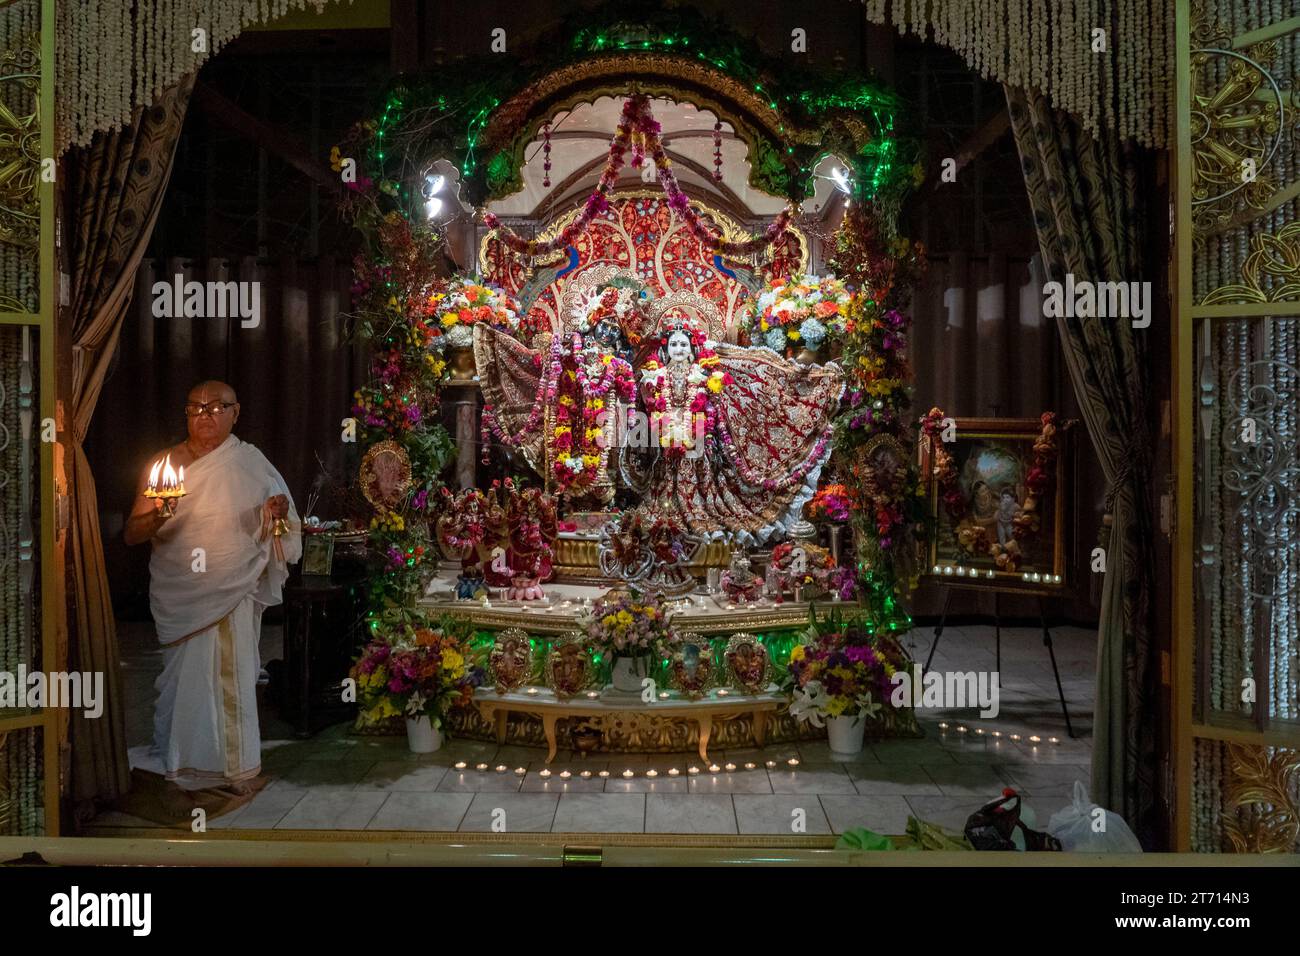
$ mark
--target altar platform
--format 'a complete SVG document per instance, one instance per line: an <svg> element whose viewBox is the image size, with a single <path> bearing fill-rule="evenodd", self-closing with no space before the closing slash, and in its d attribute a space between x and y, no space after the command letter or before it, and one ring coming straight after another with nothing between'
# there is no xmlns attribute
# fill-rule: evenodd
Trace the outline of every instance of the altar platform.
<svg viewBox="0 0 1300 956"><path fill-rule="evenodd" d="M451 614L469 621L479 628L490 630L519 627L536 634L562 634L576 629L580 613L613 586L570 583L547 583L543 585L546 596L543 601L508 601L501 598L504 589L491 589L494 596L486 601L457 600L454 593L455 572L443 572L431 581L418 605L432 615ZM846 612L861 608L859 604L828 597L822 600L796 602L789 600L779 603L767 598L755 602L733 603L724 596L692 593L676 604L672 620L678 629L708 636L727 636L739 632L761 632L799 628L807 625L812 608L821 616L834 607Z"/></svg>
<svg viewBox="0 0 1300 956"><path fill-rule="evenodd" d="M768 744L825 738L825 730L795 720L789 713L789 695L780 689L790 652L808 626L813 610L821 617L833 608L850 613L860 605L827 597L824 601L777 602L769 598L737 604L721 594L692 593L672 603L671 626L685 642L700 643L713 664L714 677L701 692L685 694L673 684L666 661L656 659L647 674L654 680L650 701L610 687L609 661L594 660L590 682L577 692L558 695L547 677L546 661L553 645L580 631L580 615L610 590L611 585L548 583L543 601L503 600L504 589L493 589L487 600L455 599L456 572L443 572L431 582L418 605L436 621L442 614L469 622L477 633L472 645L484 661L498 637L514 630L526 634L534 648L530 678L525 685L500 694L490 683L475 690L474 706L451 714L450 729L454 735L505 744L545 747L548 764L560 750L590 753L697 753L707 767L710 742L722 749L761 748ZM770 663L768 679L746 692L728 671L724 649L735 635L747 635L766 649ZM907 720L868 728L868 737L917 736L919 732L909 714Z"/></svg>

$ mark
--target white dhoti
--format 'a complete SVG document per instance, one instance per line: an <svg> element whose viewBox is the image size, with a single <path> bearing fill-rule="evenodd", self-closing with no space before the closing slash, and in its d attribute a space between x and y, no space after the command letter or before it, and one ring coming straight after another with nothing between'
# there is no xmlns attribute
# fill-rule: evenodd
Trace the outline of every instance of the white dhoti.
<svg viewBox="0 0 1300 956"><path fill-rule="evenodd" d="M200 789L252 779L260 773L260 733L256 705L261 617L265 607L280 603L288 566L301 555L299 523L290 498L289 533L275 539L262 505L270 496L289 493L281 477L256 448L231 436L222 446L195 462L186 472L187 496L179 503L176 514L155 537L151 568L151 605L164 657L164 670L154 685L158 694L152 747L132 749L131 765L162 775L186 789Z"/></svg>

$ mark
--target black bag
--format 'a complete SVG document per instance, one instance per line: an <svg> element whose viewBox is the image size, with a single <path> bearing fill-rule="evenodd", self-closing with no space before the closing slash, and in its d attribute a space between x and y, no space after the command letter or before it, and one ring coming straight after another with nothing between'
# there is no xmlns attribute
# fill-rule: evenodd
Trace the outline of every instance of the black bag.
<svg viewBox="0 0 1300 956"><path fill-rule="evenodd" d="M968 818L963 832L975 850L1004 851L1018 850L1011 837L1018 826L1024 835L1026 851L1061 851L1062 847L1059 841L1048 833L1030 830L1020 819L1021 798L1012 788L1006 788L1001 797L988 802Z"/></svg>

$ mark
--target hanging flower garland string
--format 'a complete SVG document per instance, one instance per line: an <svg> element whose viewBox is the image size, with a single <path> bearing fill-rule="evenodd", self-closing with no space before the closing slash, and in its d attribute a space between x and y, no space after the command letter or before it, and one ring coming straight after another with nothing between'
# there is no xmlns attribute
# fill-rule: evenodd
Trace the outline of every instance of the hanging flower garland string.
<svg viewBox="0 0 1300 956"><path fill-rule="evenodd" d="M762 251L783 238L794 216L789 208L782 210L761 235L739 242L727 241L694 210L671 169L671 163L660 137L661 127L650 112L648 96L638 94L625 103L617 130L611 142L608 159L596 188L587 199L579 216L552 239L543 241L525 238L506 225L493 213L485 214L484 221L488 228L496 231L504 244L517 254L533 257L558 251L573 243L596 217L608 209L608 198L625 163L628 150L632 151L631 164L633 168L640 168L647 154L652 158L670 208L682 218L691 232L709 251L734 257L746 256Z"/></svg>

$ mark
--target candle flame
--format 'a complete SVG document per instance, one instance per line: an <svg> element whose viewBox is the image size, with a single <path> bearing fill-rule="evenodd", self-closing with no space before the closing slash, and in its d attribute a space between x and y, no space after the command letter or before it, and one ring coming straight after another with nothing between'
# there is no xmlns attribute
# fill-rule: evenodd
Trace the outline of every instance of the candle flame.
<svg viewBox="0 0 1300 956"><path fill-rule="evenodd" d="M153 464L149 474L148 485L149 489L156 489L158 482L159 475L163 465L163 460L160 459Z"/></svg>

